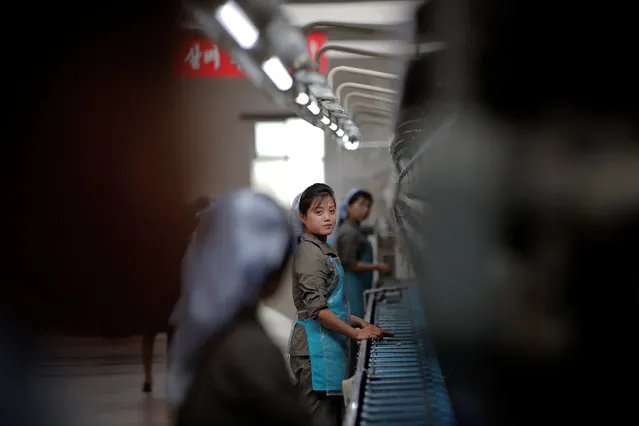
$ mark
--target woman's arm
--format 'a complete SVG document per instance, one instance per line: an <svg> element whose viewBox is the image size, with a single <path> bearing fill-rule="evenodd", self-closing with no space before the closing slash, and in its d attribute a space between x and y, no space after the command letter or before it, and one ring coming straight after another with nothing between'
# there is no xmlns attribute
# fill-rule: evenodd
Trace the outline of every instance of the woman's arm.
<svg viewBox="0 0 639 426"><path fill-rule="evenodd" d="M357 333L357 329L348 324L340 319L329 309L325 309L319 312L318 318L321 324L325 327L333 331L337 332L346 336L352 339L356 339Z"/></svg>
<svg viewBox="0 0 639 426"><path fill-rule="evenodd" d="M386 272L391 269L385 264L377 264L357 261L353 268L353 272L364 272L375 271Z"/></svg>
<svg viewBox="0 0 639 426"><path fill-rule="evenodd" d="M351 324L353 327L368 328L373 328L381 337L390 336L394 336L394 334L386 330L380 328L372 324L367 322L363 319L356 316L351 316Z"/></svg>
<svg viewBox="0 0 639 426"><path fill-rule="evenodd" d="M324 327L353 339L362 340L380 337L377 331L370 329L356 329L336 316L328 307L326 291L329 275L323 253L311 243L302 243L298 248L293 266L297 287L301 290L303 302L309 318L318 320Z"/></svg>
<svg viewBox="0 0 639 426"><path fill-rule="evenodd" d="M325 309L319 312L318 319L323 326L331 330L355 340L364 340L382 337L381 330L375 327L369 327L357 329L346 323L340 319L329 309Z"/></svg>
<svg viewBox="0 0 639 426"><path fill-rule="evenodd" d="M367 322L363 319L359 317L352 315L351 314L350 321L351 325L354 327L364 328L371 325L371 324Z"/></svg>
<svg viewBox="0 0 639 426"><path fill-rule="evenodd" d="M353 267L351 268L353 272L364 272L375 271L377 265L375 264L360 261L356 261L358 262L355 262Z"/></svg>
<svg viewBox="0 0 639 426"><path fill-rule="evenodd" d="M352 232L350 229L346 230L338 235L337 242L337 248L341 263L347 272L365 272L376 271L385 272L389 270L388 266L384 264L377 264L360 261L357 257L357 252L361 237L360 233Z"/></svg>

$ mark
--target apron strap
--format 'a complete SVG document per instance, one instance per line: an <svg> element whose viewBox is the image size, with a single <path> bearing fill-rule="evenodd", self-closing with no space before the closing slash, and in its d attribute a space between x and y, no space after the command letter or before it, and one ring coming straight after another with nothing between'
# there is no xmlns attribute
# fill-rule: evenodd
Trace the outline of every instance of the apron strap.
<svg viewBox="0 0 639 426"><path fill-rule="evenodd" d="M290 359L291 346L294 330L296 325L298 324L302 325L301 322L302 320L299 319L299 314L307 312L303 310L301 310L296 312L297 316L297 320L293 321L290 329L289 337L287 347L287 351L288 359Z"/></svg>

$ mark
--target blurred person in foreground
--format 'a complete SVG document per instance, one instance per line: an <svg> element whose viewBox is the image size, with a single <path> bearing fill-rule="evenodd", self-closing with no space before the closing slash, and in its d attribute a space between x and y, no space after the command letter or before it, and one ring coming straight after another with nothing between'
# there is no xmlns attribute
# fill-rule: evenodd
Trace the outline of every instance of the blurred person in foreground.
<svg viewBox="0 0 639 426"><path fill-rule="evenodd" d="M285 214L271 199L248 190L238 190L201 214L183 263L184 289L184 309L179 319L171 352L171 363L168 380L168 398L176 416L177 426L270 424L285 425L312 425L314 420L304 409L294 388L280 350L270 339L257 319L258 302L276 291L291 253L292 240Z"/></svg>
<svg viewBox="0 0 639 426"><path fill-rule="evenodd" d="M155 319L143 334L141 350L144 376L144 381L142 387L142 392L147 393L151 393L153 389L153 360L155 341L158 333L162 332L166 332L167 344L167 354L171 345L176 319L180 312L182 301L180 296L175 303L176 296L176 292L172 291L169 296L164 298L167 303L163 303L164 306L152 316ZM197 227L197 222L201 213L211 206L212 200L207 196L200 196L191 204L190 208L193 212L193 216L194 220L193 229ZM157 299L158 294L154 292L153 299ZM192 235L190 232L188 238Z"/></svg>

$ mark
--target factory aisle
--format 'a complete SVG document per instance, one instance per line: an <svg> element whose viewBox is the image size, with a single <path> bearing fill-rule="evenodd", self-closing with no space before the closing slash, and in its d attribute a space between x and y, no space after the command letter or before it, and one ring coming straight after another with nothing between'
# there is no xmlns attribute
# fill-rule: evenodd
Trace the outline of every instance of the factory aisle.
<svg viewBox="0 0 639 426"><path fill-rule="evenodd" d="M71 415L70 423L88 426L166 426L170 424L165 398L164 380L166 368L165 359L166 337L160 334L156 340L154 359L154 386L153 393L149 395L140 392L143 379L140 357L141 337L111 339L87 338L56 338L51 343L52 349L38 372L39 382L52 392L56 409L67 418Z"/></svg>

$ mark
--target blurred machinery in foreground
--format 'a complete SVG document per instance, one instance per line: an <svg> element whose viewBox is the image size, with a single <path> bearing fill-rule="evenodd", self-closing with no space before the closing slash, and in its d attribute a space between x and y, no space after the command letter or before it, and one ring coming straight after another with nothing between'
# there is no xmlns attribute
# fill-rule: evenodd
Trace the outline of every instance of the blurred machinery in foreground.
<svg viewBox="0 0 639 426"><path fill-rule="evenodd" d="M639 96L630 11L620 4L574 5L570 2L546 2L434 0L425 3L416 14L416 40L435 37L447 45L446 51L414 57L409 64L391 148L397 179L394 215L419 282L421 301L447 382L456 417L459 425L575 424L586 420L609 425L636 417L633 400L637 392L623 390L624 383L636 383L638 350L628 337L635 334L639 276L631 254L639 241Z"/></svg>

